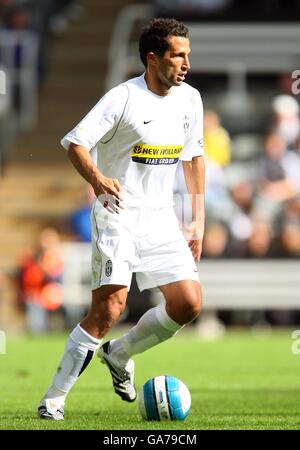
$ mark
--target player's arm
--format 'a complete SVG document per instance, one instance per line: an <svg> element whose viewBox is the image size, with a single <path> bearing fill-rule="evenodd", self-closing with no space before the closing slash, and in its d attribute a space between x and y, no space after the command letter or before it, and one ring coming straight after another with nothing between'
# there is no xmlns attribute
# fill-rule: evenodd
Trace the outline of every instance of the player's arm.
<svg viewBox="0 0 300 450"><path fill-rule="evenodd" d="M86 147L71 142L68 151L68 156L74 167L85 180L90 183L97 197L103 196L103 204L108 201L110 207L117 203L111 200L114 198L121 200L121 187L118 180L105 177L96 166L93 161L89 151ZM108 206L107 202L104 206Z"/></svg>
<svg viewBox="0 0 300 450"><path fill-rule="evenodd" d="M188 192L189 192L191 198L193 219L192 223L188 229L189 235L189 246L191 249L194 259L198 262L201 256L205 221L205 165L203 156L196 156L190 161L182 161L184 174Z"/></svg>
<svg viewBox="0 0 300 450"><path fill-rule="evenodd" d="M93 188L96 195L104 206L115 211L117 211L121 197L121 187L118 180L105 177L93 162L90 152L105 135L118 127L122 118L128 98L128 89L124 86L120 85L112 89L104 95L88 113L61 141L62 146L68 151L68 157L76 169L83 178L90 183Z"/></svg>

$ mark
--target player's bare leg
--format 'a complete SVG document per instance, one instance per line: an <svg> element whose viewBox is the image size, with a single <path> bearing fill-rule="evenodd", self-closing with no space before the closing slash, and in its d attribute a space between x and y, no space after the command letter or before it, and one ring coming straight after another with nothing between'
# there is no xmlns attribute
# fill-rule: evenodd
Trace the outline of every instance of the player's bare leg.
<svg viewBox="0 0 300 450"><path fill-rule="evenodd" d="M39 417L44 419L63 420L64 416L64 404L67 395L81 374L90 362L95 352L100 346L102 342L102 338L116 322L119 318L125 307L127 296L127 287L121 286L104 286L92 292L92 303L89 311L86 317L74 328L69 337L66 344L65 351L53 380L52 384L40 402L38 410Z"/></svg>
<svg viewBox="0 0 300 450"><path fill-rule="evenodd" d="M118 339L111 341L109 345L110 353L111 357L121 365L126 366L132 355L140 353L172 337L187 323L194 319L200 313L201 305L201 288L198 282L191 280L184 280L159 286L165 298L165 302L149 310L143 315L135 326L128 331L125 335ZM99 349L99 353L103 352L103 348L107 343Z"/></svg>
<svg viewBox="0 0 300 450"><path fill-rule="evenodd" d="M92 305L89 312L80 325L87 333L100 339L105 336L112 327L119 319L125 308L127 296L127 287L111 285L105 286L93 292L93 298ZM128 359L125 364L119 363L110 353L110 341L103 345L99 351L99 356L102 362L107 365L112 377L113 384L115 391L123 400L131 402L135 400L136 396L136 390L134 384L134 360Z"/></svg>
<svg viewBox="0 0 300 450"><path fill-rule="evenodd" d="M160 287L166 301L166 312L174 321L180 325L184 325L196 318L201 311L202 299L201 287L199 283L193 280L184 280L165 285Z"/></svg>
<svg viewBox="0 0 300 450"><path fill-rule="evenodd" d="M80 326L89 334L98 339L103 338L111 328L119 319L125 308L127 297L127 287L116 285L105 285L92 292L92 303L89 311L85 318L81 321Z"/></svg>

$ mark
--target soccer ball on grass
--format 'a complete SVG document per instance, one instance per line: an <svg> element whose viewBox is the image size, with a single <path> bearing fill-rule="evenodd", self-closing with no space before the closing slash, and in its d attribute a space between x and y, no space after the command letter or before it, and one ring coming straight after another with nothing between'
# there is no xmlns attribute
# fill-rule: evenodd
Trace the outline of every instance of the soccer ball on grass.
<svg viewBox="0 0 300 450"><path fill-rule="evenodd" d="M172 376L156 376L156 377L149 379L142 387L139 394L139 409L142 416L145 420L154 420L158 421L163 420L184 420L188 415L191 405L191 396L188 388L182 381Z"/></svg>

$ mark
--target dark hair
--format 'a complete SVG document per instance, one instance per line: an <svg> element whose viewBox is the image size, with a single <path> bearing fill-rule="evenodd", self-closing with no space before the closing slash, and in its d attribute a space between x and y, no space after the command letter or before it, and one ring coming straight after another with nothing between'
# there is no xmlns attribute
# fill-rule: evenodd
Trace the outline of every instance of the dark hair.
<svg viewBox="0 0 300 450"><path fill-rule="evenodd" d="M170 36L177 36L184 37L188 38L189 33L187 27L182 23L173 18L154 18L143 31L140 37L139 43L139 47L140 57L146 68L147 64L147 52L153 52L159 56L163 56L166 51L170 48L170 45L167 38Z"/></svg>

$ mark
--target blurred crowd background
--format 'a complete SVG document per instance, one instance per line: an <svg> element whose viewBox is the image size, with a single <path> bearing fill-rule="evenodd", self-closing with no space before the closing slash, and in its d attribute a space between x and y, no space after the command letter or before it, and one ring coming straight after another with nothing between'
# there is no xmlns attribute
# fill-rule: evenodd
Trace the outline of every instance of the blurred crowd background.
<svg viewBox="0 0 300 450"><path fill-rule="evenodd" d="M133 16L133 5L145 7L146 14L136 14L138 27L149 18L156 16L172 16L199 27L206 25L273 23L278 28L300 24L300 1L263 0L254 4L235 0L159 0L146 2L95 0L0 0L0 88L0 186L2 251L0 273L0 324L39 333L49 329L49 317L62 312L62 325L57 315L53 327L70 327L79 320L88 304L88 290L80 294L87 297L70 303L65 301L66 289L64 282L67 262L64 244L79 243L88 246L91 238L89 219L93 193L69 165L63 150L59 148L59 140L90 108L106 90L105 78L110 68L109 48L115 35L116 17L129 6L127 17ZM204 105L206 180L206 229L203 250L203 260L254 260L269 259L297 260L300 256L300 81L300 58L284 70L239 71L230 77L228 67L224 72L201 70L201 61L186 80L200 90ZM151 302L150 293L144 293L138 301L137 287L133 284L129 307L122 320L135 319ZM265 312L250 316L278 324L288 325L298 323L300 313L296 309L274 314L273 319ZM182 170L179 165L173 193L184 195L186 191ZM143 67L130 68L126 77L139 74ZM233 317L219 313L224 322L231 323ZM84 283L89 283L87 266ZM180 221L182 211L176 209Z"/></svg>
<svg viewBox="0 0 300 450"><path fill-rule="evenodd" d="M38 102L38 98L35 98L47 73L50 53L49 42L50 36L56 36L66 31L71 21L80 16L81 10L80 4L75 0L0 0L0 65L2 65L2 71L8 71L6 82L6 95L0 97L0 169L3 170L10 145L14 136L24 128L36 125L37 120L32 109L37 107L33 102ZM29 76L32 80L25 80ZM35 99L26 98L31 96Z"/></svg>

